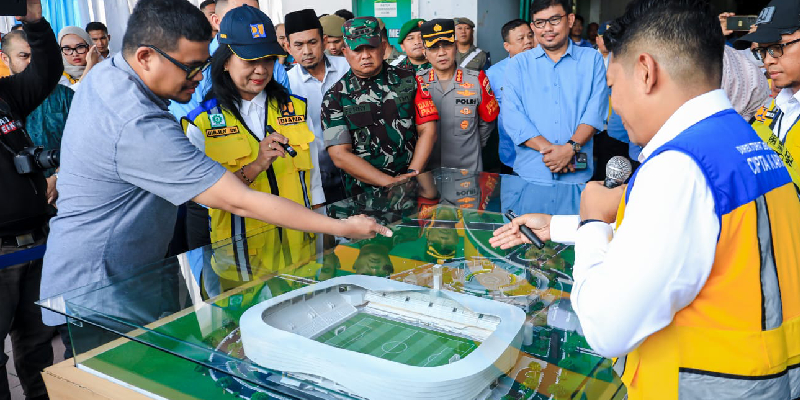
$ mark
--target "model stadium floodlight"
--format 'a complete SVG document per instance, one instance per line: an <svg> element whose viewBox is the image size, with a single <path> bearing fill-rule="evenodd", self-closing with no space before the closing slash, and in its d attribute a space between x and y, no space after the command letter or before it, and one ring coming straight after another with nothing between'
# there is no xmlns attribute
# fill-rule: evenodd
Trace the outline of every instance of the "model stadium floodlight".
<svg viewBox="0 0 800 400"><path fill-rule="evenodd" d="M369 399L474 399L499 377L512 369L518 357L526 315L520 308L499 302L444 290L439 291L377 277L351 275L336 278L284 294L256 305L244 313L240 321L241 337L246 356L263 367L297 375L309 375L331 381L355 395Z"/></svg>

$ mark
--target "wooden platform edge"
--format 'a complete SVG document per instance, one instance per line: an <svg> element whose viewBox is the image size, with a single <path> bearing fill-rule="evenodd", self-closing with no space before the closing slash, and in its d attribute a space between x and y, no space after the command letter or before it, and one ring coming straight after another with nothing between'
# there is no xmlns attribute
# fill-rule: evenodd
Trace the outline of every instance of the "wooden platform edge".
<svg viewBox="0 0 800 400"><path fill-rule="evenodd" d="M42 373L50 400L116 400L120 399L129 400L153 400L135 391L77 368L74 363L73 359L68 359L45 369Z"/></svg>

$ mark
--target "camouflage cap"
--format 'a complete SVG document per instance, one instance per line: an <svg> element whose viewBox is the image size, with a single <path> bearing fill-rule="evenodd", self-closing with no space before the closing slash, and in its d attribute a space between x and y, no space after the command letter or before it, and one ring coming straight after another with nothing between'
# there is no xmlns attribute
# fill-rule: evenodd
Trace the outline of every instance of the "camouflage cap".
<svg viewBox="0 0 800 400"><path fill-rule="evenodd" d="M346 44L351 50L355 50L360 46L365 45L378 48L382 42L379 24L376 18L372 17L358 17L353 19L346 21L342 28L342 30Z"/></svg>
<svg viewBox="0 0 800 400"><path fill-rule="evenodd" d="M455 25L465 24L471 27L471 28L475 28L475 25L473 21L468 18L464 17L456 17L458 18L454 18Z"/></svg>
<svg viewBox="0 0 800 400"><path fill-rule="evenodd" d="M340 38L343 36L342 32L342 28L345 22L345 19L334 14L330 14L332 15L327 15L319 19L323 29L323 34L327 36L336 37Z"/></svg>
<svg viewBox="0 0 800 400"><path fill-rule="evenodd" d="M425 20L421 19L413 19L403 24L399 32L398 42L402 43L408 35L413 32L419 32L421 27Z"/></svg>

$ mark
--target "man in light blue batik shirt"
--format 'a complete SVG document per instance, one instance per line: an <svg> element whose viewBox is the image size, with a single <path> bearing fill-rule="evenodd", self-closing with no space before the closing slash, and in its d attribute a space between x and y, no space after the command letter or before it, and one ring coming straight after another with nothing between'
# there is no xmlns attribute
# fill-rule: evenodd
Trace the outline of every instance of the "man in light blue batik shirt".
<svg viewBox="0 0 800 400"><path fill-rule="evenodd" d="M533 29L539 46L510 60L507 67L501 109L503 127L516 146L515 172L528 181L544 183L554 182L575 183L586 183L594 172L592 139L597 131L602 130L608 108L608 92L602 55L593 49L577 47L569 38L569 33L575 17L566 10L571 10L570 0L535 0L532 5ZM586 162L585 169L573 162L576 157L584 155Z"/></svg>

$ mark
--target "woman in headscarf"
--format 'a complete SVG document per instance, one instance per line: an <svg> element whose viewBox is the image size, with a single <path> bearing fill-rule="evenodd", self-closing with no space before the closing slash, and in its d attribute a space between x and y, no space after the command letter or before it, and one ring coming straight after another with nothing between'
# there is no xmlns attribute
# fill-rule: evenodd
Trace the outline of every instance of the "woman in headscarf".
<svg viewBox="0 0 800 400"><path fill-rule="evenodd" d="M59 45L61 49L63 62L65 70L59 83L76 91L81 80L89 71L96 64L104 59L94 45L89 44L93 42L85 30L75 26L69 26L64 28L59 32L58 39Z"/></svg>

